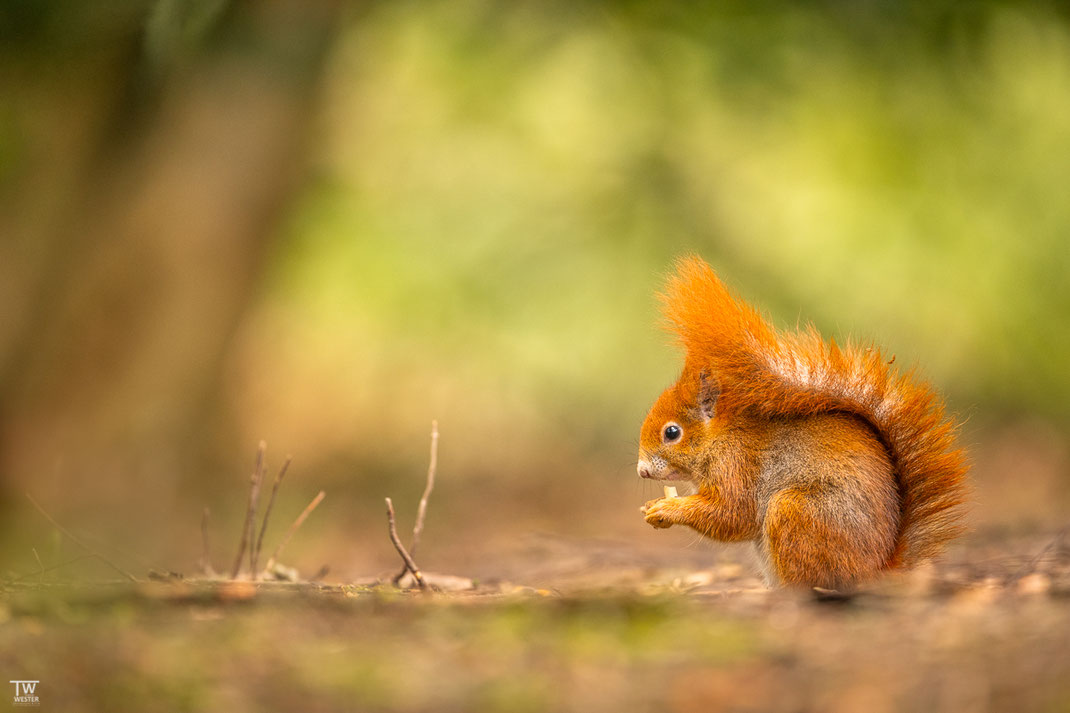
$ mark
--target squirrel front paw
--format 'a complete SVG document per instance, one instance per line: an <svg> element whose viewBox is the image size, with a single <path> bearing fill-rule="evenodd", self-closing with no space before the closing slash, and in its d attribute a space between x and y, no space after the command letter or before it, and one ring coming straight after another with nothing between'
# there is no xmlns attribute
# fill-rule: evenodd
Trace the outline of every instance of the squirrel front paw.
<svg viewBox="0 0 1070 713"><path fill-rule="evenodd" d="M671 527L674 523L671 517L671 512L672 507L671 498L659 498L646 503L640 510L644 515L646 522L655 528L662 529Z"/></svg>

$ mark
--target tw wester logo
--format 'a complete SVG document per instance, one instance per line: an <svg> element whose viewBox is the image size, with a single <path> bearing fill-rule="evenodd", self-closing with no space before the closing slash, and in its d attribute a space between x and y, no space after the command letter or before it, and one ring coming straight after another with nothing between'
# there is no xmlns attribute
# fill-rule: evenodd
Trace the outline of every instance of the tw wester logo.
<svg viewBox="0 0 1070 713"><path fill-rule="evenodd" d="M13 680L8 682L15 684L15 693L13 703L16 706L39 706L40 702L39 698L36 694L36 687L40 681L35 680L31 681L25 680Z"/></svg>

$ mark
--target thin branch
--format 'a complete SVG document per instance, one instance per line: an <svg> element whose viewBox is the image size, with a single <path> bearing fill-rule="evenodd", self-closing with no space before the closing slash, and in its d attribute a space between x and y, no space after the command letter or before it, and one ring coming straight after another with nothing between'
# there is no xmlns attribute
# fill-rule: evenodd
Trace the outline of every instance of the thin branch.
<svg viewBox="0 0 1070 713"><path fill-rule="evenodd" d="M266 463L263 463L256 478L255 483L252 484L251 505L249 512L248 528L250 576L255 580L256 576L255 555L256 513L259 503L260 490L266 473Z"/></svg>
<svg viewBox="0 0 1070 713"><path fill-rule="evenodd" d="M293 523L287 531L283 539L265 565L264 571L267 572L271 571L283 549L290 540L296 531L307 518L315 509L325 497L325 492L321 490L317 495L302 512Z"/></svg>
<svg viewBox="0 0 1070 713"><path fill-rule="evenodd" d="M6 581L6 583L16 583L35 575L42 576L46 573L51 572L88 559L100 559L99 555L95 553L87 553L60 563L46 567L36 572L31 572Z"/></svg>
<svg viewBox="0 0 1070 713"><path fill-rule="evenodd" d="M1041 561L1049 552L1062 542L1063 538L1070 532L1070 524L1062 528L1034 557L1017 570L1011 578L1012 582L1034 572Z"/></svg>
<svg viewBox="0 0 1070 713"><path fill-rule="evenodd" d="M404 562L407 570L412 573L412 575L421 589L426 590L427 584L415 563L398 536L396 527L395 514L391 499L388 496L385 500L387 508L388 523L390 539Z"/></svg>
<svg viewBox="0 0 1070 713"><path fill-rule="evenodd" d="M43 585L44 576L45 568L41 559L35 547L31 547L31 549L39 567L39 583Z"/></svg>
<svg viewBox="0 0 1070 713"><path fill-rule="evenodd" d="M292 455L289 455L280 470L275 479L270 497L263 516L260 532L253 550L252 563L252 572L257 572L257 564L260 554L265 533L280 484L288 469L292 461Z"/></svg>
<svg viewBox="0 0 1070 713"><path fill-rule="evenodd" d="M113 568L131 581L136 583L138 580L131 574L87 545L61 525L45 511L41 505L27 492L26 497L37 510L61 533L88 553L96 557Z"/></svg>
<svg viewBox="0 0 1070 713"><path fill-rule="evenodd" d="M209 577L215 577L216 573L211 563L208 533L208 521L210 512L207 506L203 510L201 524L202 545L203 549L200 565L202 572Z"/></svg>
<svg viewBox="0 0 1070 713"><path fill-rule="evenodd" d="M135 560L146 569L153 567L156 563L138 552L119 547L112 543L104 540L100 537L92 533L82 533L83 540L100 551L107 552L113 556L121 560Z"/></svg>
<svg viewBox="0 0 1070 713"><path fill-rule="evenodd" d="M231 573L231 579L236 579L240 573L243 557L250 542L250 535L254 527L255 513L259 491L260 481L262 480L264 457L266 446L265 440L259 442L255 467L250 479L250 486L247 513L243 528L239 549Z"/></svg>
<svg viewBox="0 0 1070 713"><path fill-rule="evenodd" d="M426 485L419 504L417 515L413 530L411 545L409 549L410 554L415 554L424 525L429 497L434 487L435 477L437 466L437 455L439 435L437 421L433 419L432 424L430 447L430 457ZM401 571L396 574L392 581L397 586L409 568L404 566Z"/></svg>
<svg viewBox="0 0 1070 713"><path fill-rule="evenodd" d="M410 547L410 554L415 553L424 525L429 498L434 486L437 463L437 455L439 435L437 421L432 421L429 468L428 469L426 485L419 504L417 517L414 525L412 543Z"/></svg>

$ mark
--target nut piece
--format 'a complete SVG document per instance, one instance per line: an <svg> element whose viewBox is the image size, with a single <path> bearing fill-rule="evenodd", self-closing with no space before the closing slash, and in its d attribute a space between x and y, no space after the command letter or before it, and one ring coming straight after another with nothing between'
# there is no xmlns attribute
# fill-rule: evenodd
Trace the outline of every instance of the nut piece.
<svg viewBox="0 0 1070 713"><path fill-rule="evenodd" d="M664 496L667 498L673 498L678 497L677 489L673 486L664 486Z"/></svg>

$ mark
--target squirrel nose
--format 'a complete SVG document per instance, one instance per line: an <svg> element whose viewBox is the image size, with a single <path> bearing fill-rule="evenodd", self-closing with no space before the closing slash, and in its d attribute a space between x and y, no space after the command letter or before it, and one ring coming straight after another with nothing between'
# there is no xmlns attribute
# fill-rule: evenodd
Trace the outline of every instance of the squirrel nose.
<svg viewBox="0 0 1070 713"><path fill-rule="evenodd" d="M637 472L640 477L649 479L653 477L653 471L650 463L645 460L640 460L637 465Z"/></svg>

